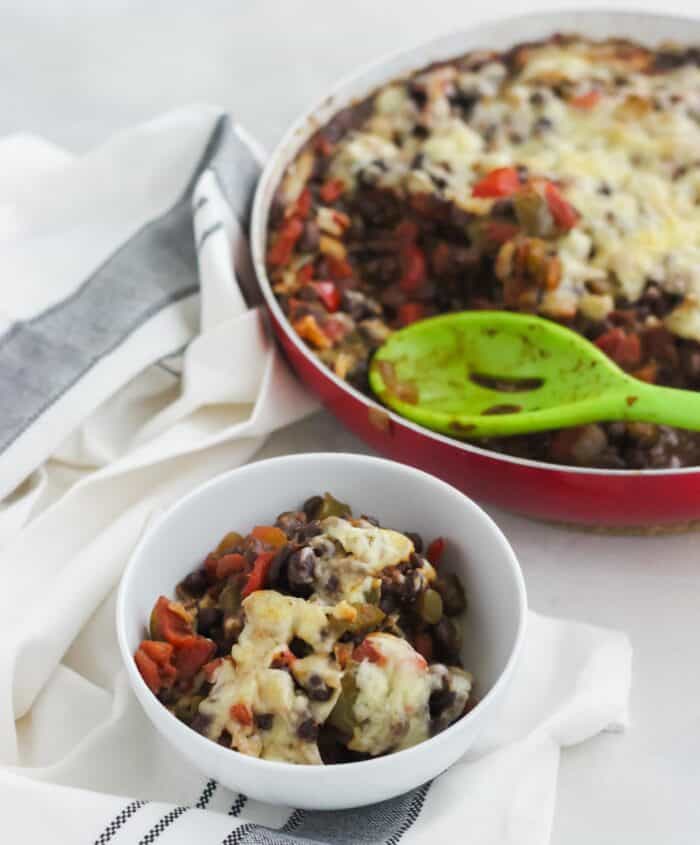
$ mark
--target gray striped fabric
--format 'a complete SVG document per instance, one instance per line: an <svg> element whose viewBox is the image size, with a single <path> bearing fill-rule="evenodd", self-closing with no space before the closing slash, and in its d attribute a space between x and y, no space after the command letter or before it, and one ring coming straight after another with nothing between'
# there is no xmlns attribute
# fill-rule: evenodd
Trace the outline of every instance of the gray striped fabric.
<svg viewBox="0 0 700 845"><path fill-rule="evenodd" d="M285 825L278 831L258 824L245 824L233 831L223 840L222 845L318 845L323 842L329 845L397 845L403 836L417 820L430 787L429 783L399 797L362 808L339 811L295 811Z"/></svg>
<svg viewBox="0 0 700 845"><path fill-rule="evenodd" d="M205 150L182 195L172 208L143 227L106 261L69 297L31 320L15 323L0 340L0 454L16 441L38 417L74 385L100 360L120 346L133 332L167 306L196 292L198 288L195 244L192 227L191 194L197 179L208 168L213 170L234 214L246 229L253 193L261 168L247 146L240 139L226 116L217 121Z"/></svg>

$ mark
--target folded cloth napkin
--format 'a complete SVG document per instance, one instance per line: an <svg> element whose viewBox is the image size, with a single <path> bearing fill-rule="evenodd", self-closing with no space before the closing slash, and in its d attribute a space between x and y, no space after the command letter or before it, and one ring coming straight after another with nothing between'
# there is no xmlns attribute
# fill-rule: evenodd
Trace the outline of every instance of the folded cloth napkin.
<svg viewBox="0 0 700 845"><path fill-rule="evenodd" d="M266 333L255 297L246 238L250 198L259 171L260 153L239 127L213 109L192 107L123 134L79 160L29 135L0 141L0 398L0 564L4 585L0 598L0 804L6 841L74 843L381 843L447 841L523 845L549 842L560 748L626 724L631 651L624 635L530 614L524 653L510 695L491 734L444 775L409 794L356 812L321 813L264 805L232 793L192 769L155 732L130 692L119 660L114 627L114 590L128 554L150 517L200 481L252 458L267 434L317 407L290 375Z"/></svg>

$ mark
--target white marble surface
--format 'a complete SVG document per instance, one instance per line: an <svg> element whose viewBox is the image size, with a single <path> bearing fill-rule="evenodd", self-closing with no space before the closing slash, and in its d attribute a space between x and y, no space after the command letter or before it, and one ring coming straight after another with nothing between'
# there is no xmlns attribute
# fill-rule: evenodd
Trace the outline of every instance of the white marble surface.
<svg viewBox="0 0 700 845"><path fill-rule="evenodd" d="M230 109L264 144L271 148L292 116L358 63L455 27L518 10L517 0L495 0L479 6L462 2L410 2L406 0L352 0L350 5L333 0L207 0L144 4L119 0L0 0L0 134L29 129L77 152L89 148L120 128L186 102L211 101ZM660 538L602 537L544 526L491 509L523 563L532 607L546 613L572 617L627 630L635 649L632 725L625 735L607 735L563 753L553 837L553 845L661 845L695 845L700 839L700 676L698 654L700 639L700 564L698 534ZM264 449L265 455L323 449L363 450L363 446L324 413L277 434ZM662 10L700 14L697 0L669 1ZM661 12L660 0L636 1L637 7ZM562 8L569 4L541 1L527 8ZM611 1L578 5L632 7Z"/></svg>

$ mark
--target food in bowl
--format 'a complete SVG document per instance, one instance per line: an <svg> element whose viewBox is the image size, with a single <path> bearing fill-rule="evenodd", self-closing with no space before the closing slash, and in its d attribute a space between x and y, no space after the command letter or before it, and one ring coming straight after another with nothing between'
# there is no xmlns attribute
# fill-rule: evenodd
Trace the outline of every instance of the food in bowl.
<svg viewBox="0 0 700 845"><path fill-rule="evenodd" d="M146 684L166 707L189 726L220 744L257 758L306 764L337 763L367 759L413 746L449 726L471 707L472 676L460 666L461 629L456 620L466 609L465 591L458 576L438 570L446 546L440 537L425 548L420 535L383 528L372 517L353 518L350 508L328 493L308 499L302 509L280 514L274 525L256 526L249 534L227 533L201 566L176 585L177 602L160 595L151 614L148 638L142 641L133 657Z"/></svg>
<svg viewBox="0 0 700 845"><path fill-rule="evenodd" d="M578 36L554 36L501 53L480 51L434 65L386 85L340 113L313 135L286 171L270 213L267 264L274 291L296 332L334 373L369 394L366 371L372 354L394 329L433 314L476 308L500 308L537 313L558 321L590 338L623 368L641 379L688 389L700 389L700 169L696 152L700 138L700 49L669 46L651 49L623 40L592 41ZM660 425L611 423L505 439L484 444L499 451L550 462L619 469L686 467L700 463L700 436Z"/></svg>

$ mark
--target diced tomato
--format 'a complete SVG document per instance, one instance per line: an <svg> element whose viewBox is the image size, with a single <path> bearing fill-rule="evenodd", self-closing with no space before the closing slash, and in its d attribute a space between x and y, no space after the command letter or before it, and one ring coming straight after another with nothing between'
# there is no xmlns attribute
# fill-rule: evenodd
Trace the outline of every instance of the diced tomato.
<svg viewBox="0 0 700 845"><path fill-rule="evenodd" d="M223 579L236 572L242 571L246 565L246 560L244 556L238 553L229 553L217 559L216 576L219 579Z"/></svg>
<svg viewBox="0 0 700 845"><path fill-rule="evenodd" d="M595 340L595 345L622 368L631 369L640 366L642 353L640 340L637 334L626 334L622 328L617 327L609 330Z"/></svg>
<svg viewBox="0 0 700 845"><path fill-rule="evenodd" d="M244 702L237 702L230 707L230 716L241 724L247 726L253 725L253 715L251 710Z"/></svg>
<svg viewBox="0 0 700 845"><path fill-rule="evenodd" d="M331 338L321 328L315 318L309 314L297 320L293 323L293 327L299 336L318 349L324 349L328 348L332 345Z"/></svg>
<svg viewBox="0 0 700 845"><path fill-rule="evenodd" d="M305 220L309 215L311 208L312 201L311 194L308 188L304 188L292 208L292 216L296 216L303 220Z"/></svg>
<svg viewBox="0 0 700 845"><path fill-rule="evenodd" d="M397 319L400 326L407 326L425 317L426 313L426 308L422 303L412 302L408 302L401 305L398 310Z"/></svg>
<svg viewBox="0 0 700 845"><path fill-rule="evenodd" d="M429 662L432 660L434 647L433 640L430 634L426 632L416 634L414 641L414 648L425 660Z"/></svg>
<svg viewBox="0 0 700 845"><path fill-rule="evenodd" d="M198 636L191 636L176 649L174 661L177 671L178 679L188 681L192 679L203 666L209 662L215 653L216 647L214 642L204 637Z"/></svg>
<svg viewBox="0 0 700 845"><path fill-rule="evenodd" d="M207 574L211 579L215 579L217 577L216 573L219 559L217 555L213 552L208 554L204 562L204 567Z"/></svg>
<svg viewBox="0 0 700 845"><path fill-rule="evenodd" d="M275 526L266 526L262 525L253 527L251 535L257 539L261 540L266 545L276 548L280 548L287 543L287 536L281 529Z"/></svg>
<svg viewBox="0 0 700 845"><path fill-rule="evenodd" d="M415 242L419 231L416 223L410 220L402 220L396 228L395 233L398 240L402 245Z"/></svg>
<svg viewBox="0 0 700 845"><path fill-rule="evenodd" d="M191 617L179 603L171 602L166 596L160 596L155 605L151 617L151 636L155 639L164 640L172 645L177 647L187 638L193 635L192 621Z"/></svg>
<svg viewBox="0 0 700 845"><path fill-rule="evenodd" d="M257 556L251 572L241 594L243 598L254 592L263 588L274 556L274 552L263 552Z"/></svg>
<svg viewBox="0 0 700 845"><path fill-rule="evenodd" d="M269 264L273 266L284 266L290 259L296 244L302 233L304 226L303 222L297 217L292 217L285 222L268 252L267 256Z"/></svg>
<svg viewBox="0 0 700 845"><path fill-rule="evenodd" d="M345 185L343 181L339 179L333 179L325 182L321 187L319 191L319 195L324 202L329 203L333 202L341 196L345 189Z"/></svg>
<svg viewBox="0 0 700 845"><path fill-rule="evenodd" d="M270 665L273 668L291 667L297 659L290 649L287 648L277 653L274 657Z"/></svg>
<svg viewBox="0 0 700 845"><path fill-rule="evenodd" d="M602 95L600 91L593 89L585 93L575 96L568 102L576 108L584 110L591 110L600 100Z"/></svg>
<svg viewBox="0 0 700 845"><path fill-rule="evenodd" d="M512 223L496 220L487 221L484 231L486 238L493 243L498 244L502 244L512 239L518 234L519 230L518 226Z"/></svg>
<svg viewBox="0 0 700 845"><path fill-rule="evenodd" d="M313 279L314 271L313 262L309 262L298 270L296 274L297 281L301 284L309 283Z"/></svg>
<svg viewBox="0 0 700 845"><path fill-rule="evenodd" d="M208 662L202 668L207 681L211 683L213 680L214 674L218 668L223 662L223 658L216 658Z"/></svg>
<svg viewBox="0 0 700 845"><path fill-rule="evenodd" d="M151 691L156 695L161 689L171 687L176 677L176 668L172 665L173 648L170 644L158 641L144 640L140 645L135 655L135 662L144 680Z"/></svg>
<svg viewBox="0 0 700 845"><path fill-rule="evenodd" d="M545 198L547 202L549 210L558 228L567 232L579 222L580 216L576 210L563 196L557 186L550 182L545 183Z"/></svg>
<svg viewBox="0 0 700 845"><path fill-rule="evenodd" d="M331 255L326 255L325 259L327 266L329 276L335 281L341 281L351 277L353 273L352 267L348 261Z"/></svg>
<svg viewBox="0 0 700 845"><path fill-rule="evenodd" d="M146 653L139 649L135 654L134 658L138 669L145 683L154 694L158 693L161 687L160 676L157 665Z"/></svg>
<svg viewBox="0 0 700 845"><path fill-rule="evenodd" d="M332 313L339 310L341 303L341 295L338 289L334 283L322 281L323 282L315 282L311 283L319 298L323 303L327 310Z"/></svg>
<svg viewBox="0 0 700 845"><path fill-rule="evenodd" d="M405 292L409 293L414 292L422 286L426 279L426 262L424 253L417 245L410 243L403 247L401 256L403 271L399 283L400 288Z"/></svg>
<svg viewBox="0 0 700 845"><path fill-rule="evenodd" d="M433 566L437 567L441 560L444 551L445 543L444 539L442 537L438 537L430 543L427 549L426 556L428 560Z"/></svg>
<svg viewBox="0 0 700 845"><path fill-rule="evenodd" d="M517 169L513 167L504 167L493 170L481 179L473 186L472 193L473 197L492 198L510 196L518 190L520 186L520 178Z"/></svg>
<svg viewBox="0 0 700 845"><path fill-rule="evenodd" d="M356 662L360 662L366 659L373 663L383 665L386 661L386 659L369 638L365 638L354 650L352 656Z"/></svg>

